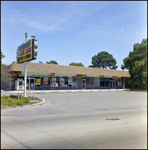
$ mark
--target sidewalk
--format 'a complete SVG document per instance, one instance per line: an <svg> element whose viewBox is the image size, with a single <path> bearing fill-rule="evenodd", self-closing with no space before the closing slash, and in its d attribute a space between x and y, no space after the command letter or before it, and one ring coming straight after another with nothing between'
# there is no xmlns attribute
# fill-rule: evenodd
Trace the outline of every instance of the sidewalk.
<svg viewBox="0 0 148 150"><path fill-rule="evenodd" d="M129 89L80 89L78 90L26 90L26 93L39 93L37 92L45 93L50 92L48 93L57 92L98 92L103 91L101 92L106 91L129 91ZM24 91L13 91L1 90L1 92L8 93L24 93Z"/></svg>

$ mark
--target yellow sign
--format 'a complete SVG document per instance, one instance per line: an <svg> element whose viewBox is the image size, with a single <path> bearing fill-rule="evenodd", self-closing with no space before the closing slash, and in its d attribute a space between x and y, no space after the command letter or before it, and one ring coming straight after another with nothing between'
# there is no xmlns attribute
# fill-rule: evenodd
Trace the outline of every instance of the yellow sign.
<svg viewBox="0 0 148 150"><path fill-rule="evenodd" d="M17 51L17 63L22 63L28 61L30 61L36 59L37 55L37 50L38 44L37 46L37 41L36 39L33 39L29 40L25 43L21 44L23 45L18 46Z"/></svg>
<svg viewBox="0 0 148 150"><path fill-rule="evenodd" d="M18 46L17 51L17 63L25 62L26 61L30 61L28 60L32 59L32 49L33 51L32 46L32 40L31 40L27 41L28 42L21 44L23 45Z"/></svg>
<svg viewBox="0 0 148 150"><path fill-rule="evenodd" d="M78 78L82 78L82 75L78 75Z"/></svg>
<svg viewBox="0 0 148 150"><path fill-rule="evenodd" d="M36 79L36 85L40 85L40 79Z"/></svg>

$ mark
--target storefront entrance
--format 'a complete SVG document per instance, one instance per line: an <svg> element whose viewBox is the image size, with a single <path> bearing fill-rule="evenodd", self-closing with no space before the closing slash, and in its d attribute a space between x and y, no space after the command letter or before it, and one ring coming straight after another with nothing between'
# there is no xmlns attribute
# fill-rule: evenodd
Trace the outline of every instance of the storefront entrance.
<svg viewBox="0 0 148 150"><path fill-rule="evenodd" d="M26 89L29 90L34 90L35 88L35 78L27 78Z"/></svg>
<svg viewBox="0 0 148 150"><path fill-rule="evenodd" d="M110 89L114 89L115 88L115 81L112 81L112 80L109 81L109 87L110 87ZM114 84L112 85L112 84ZM112 82L113 82L113 83Z"/></svg>
<svg viewBox="0 0 148 150"><path fill-rule="evenodd" d="M86 89L86 79L83 79L83 89Z"/></svg>

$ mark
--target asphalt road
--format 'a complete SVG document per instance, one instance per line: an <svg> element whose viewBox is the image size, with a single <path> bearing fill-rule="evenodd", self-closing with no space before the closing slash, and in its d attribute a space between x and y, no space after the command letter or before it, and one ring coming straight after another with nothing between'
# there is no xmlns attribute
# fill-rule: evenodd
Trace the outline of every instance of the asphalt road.
<svg viewBox="0 0 148 150"><path fill-rule="evenodd" d="M33 93L28 95L45 98L46 102L44 104L22 108L6 109L1 111L1 148L18 149L52 149L65 149L69 148L78 149L93 149L95 148L108 149L126 148L124 149L135 148L147 148L147 92L123 91L113 92L80 92L40 93Z"/></svg>

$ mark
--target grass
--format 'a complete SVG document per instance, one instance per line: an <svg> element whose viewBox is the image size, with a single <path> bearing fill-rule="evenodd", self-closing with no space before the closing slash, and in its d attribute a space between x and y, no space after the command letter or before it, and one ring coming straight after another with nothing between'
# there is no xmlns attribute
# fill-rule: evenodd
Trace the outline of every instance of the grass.
<svg viewBox="0 0 148 150"><path fill-rule="evenodd" d="M4 109L10 107L22 106L28 104L33 104L38 102L31 102L31 100L39 100L39 98L31 96L32 97L28 96L30 97L23 97L20 93L19 95L15 95L5 96L6 95L1 96L1 109Z"/></svg>

